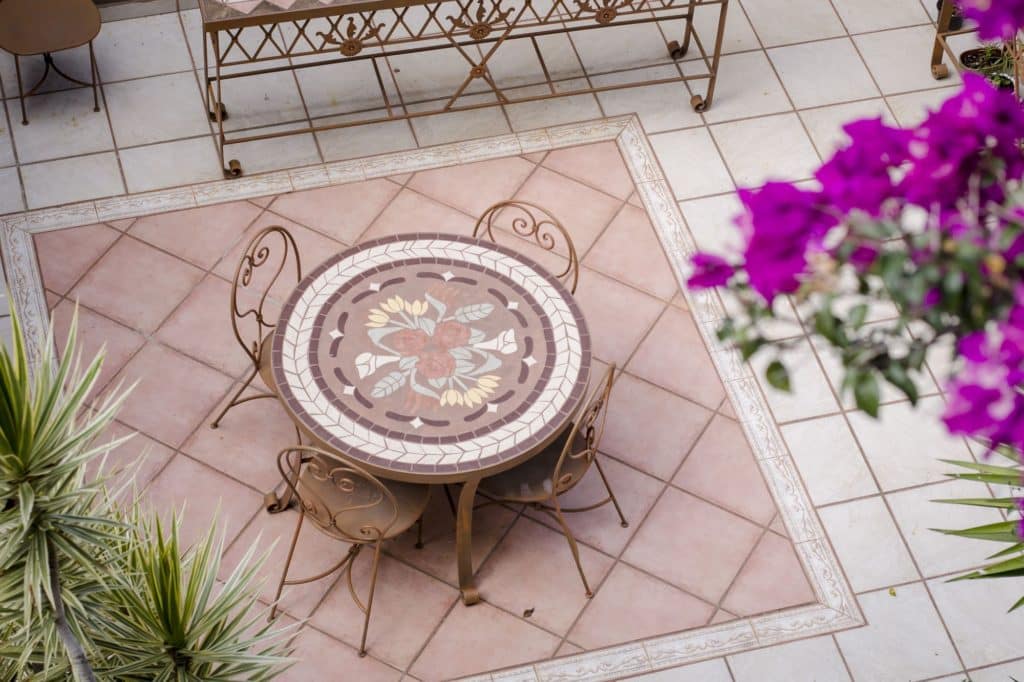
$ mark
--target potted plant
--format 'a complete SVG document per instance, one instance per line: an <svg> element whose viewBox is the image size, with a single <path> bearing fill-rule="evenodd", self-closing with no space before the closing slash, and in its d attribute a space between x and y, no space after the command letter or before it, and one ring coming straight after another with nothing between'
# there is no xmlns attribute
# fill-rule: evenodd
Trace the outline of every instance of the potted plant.
<svg viewBox="0 0 1024 682"><path fill-rule="evenodd" d="M58 361L50 336L33 373L17 315L12 316L13 348L0 347L0 527L6 539L0 549L0 680L45 679L190 680L267 680L288 666L288 630L271 630L257 601L253 577L260 564L249 554L222 582L218 580L222 542L213 529L189 550L179 546L177 515L165 527L132 505L121 507L103 476L87 477L87 466L124 440L108 441L104 434L124 397L116 393L89 406L86 402L101 369L102 353L83 367L76 349L77 314Z"/></svg>

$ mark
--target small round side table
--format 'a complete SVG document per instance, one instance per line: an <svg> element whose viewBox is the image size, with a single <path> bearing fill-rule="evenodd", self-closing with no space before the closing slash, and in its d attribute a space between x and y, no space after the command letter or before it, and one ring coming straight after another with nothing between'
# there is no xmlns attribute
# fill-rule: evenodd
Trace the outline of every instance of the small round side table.
<svg viewBox="0 0 1024 682"><path fill-rule="evenodd" d="M82 85L91 85L94 97L94 111L100 111L96 84L97 72L92 42L100 30L100 15L92 0L0 0L0 47L14 56L23 124L29 124L26 112L25 98L35 93L46 79L51 69L70 82ZM70 76L58 68L52 57L52 53L85 45L89 47L91 82L82 81ZM20 66L20 57L29 56L43 54L45 70L37 83L27 93L23 89Z"/></svg>

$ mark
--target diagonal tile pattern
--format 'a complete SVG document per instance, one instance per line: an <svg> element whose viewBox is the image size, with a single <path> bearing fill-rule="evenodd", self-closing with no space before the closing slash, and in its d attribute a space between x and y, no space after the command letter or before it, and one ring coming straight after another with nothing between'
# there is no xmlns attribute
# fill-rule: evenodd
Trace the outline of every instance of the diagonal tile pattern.
<svg viewBox="0 0 1024 682"><path fill-rule="evenodd" d="M295 234L307 269L332 252L376 235L429 228L467 233L482 207L510 196L537 201L565 219L584 265L578 294L597 337L597 364L615 361L626 368L613 394L603 453L604 467L632 524L622 529L612 507L570 517L595 598L586 599L564 538L543 514L502 507L482 512L476 526L475 559L487 604L469 609L456 602L452 520L440 494L428 513L427 548L415 551L410 538L397 538L388 547L371 629L367 677L395 669L429 681L620 642L814 601L814 596L785 532L771 525L777 512L737 421L724 408L724 391L688 312L672 302L678 291L646 212L628 202L635 189L615 143L604 142L531 157L514 157L332 187L146 217L116 226L98 224L40 234L36 245L44 282L62 319L78 300L86 346L111 339L112 377L128 382L139 381L120 418L159 447L146 497L162 510L188 501L186 536L196 538L218 500L231 544L229 562L255 542L263 549L280 540L267 576L273 582L293 514L272 516L260 511L260 494L277 484L274 452L296 439L289 421L274 400L252 401L232 411L215 431L207 424L247 373L246 359L232 335L227 311L234 265L246 241L262 226L282 223ZM358 645L359 622L344 585L321 584L289 588L282 605L295 618L309 617L318 638L335 646ZM310 532L299 541L312 569L345 549ZM603 492L596 474L571 494L574 507L594 502ZM501 232L499 238L532 254L529 245ZM450 190L478 177L472 194ZM452 656L470 640L479 654Z"/></svg>

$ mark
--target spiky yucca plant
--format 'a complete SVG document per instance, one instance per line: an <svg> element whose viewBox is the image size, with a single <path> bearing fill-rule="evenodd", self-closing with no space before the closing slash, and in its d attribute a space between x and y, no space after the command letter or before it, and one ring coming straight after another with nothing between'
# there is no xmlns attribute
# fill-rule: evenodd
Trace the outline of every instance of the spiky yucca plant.
<svg viewBox="0 0 1024 682"><path fill-rule="evenodd" d="M177 515L172 519L166 536L157 518L146 519L134 502L125 509L115 503L103 476L87 476L87 465L127 439L108 440L103 435L124 398L116 389L106 398L89 399L102 367L103 352L83 367L77 353L77 312L59 360L54 351L52 330L32 372L19 319L12 315L13 345L0 350L0 680L139 680L265 680L289 666L289 632L255 624L267 614L257 607L258 586L252 583L261 563L249 552L222 585L217 580L224 540L212 531L188 550L179 546Z"/></svg>
<svg viewBox="0 0 1024 682"><path fill-rule="evenodd" d="M967 480L999 486L1008 493L1014 488L1018 489L1016 494L997 497L960 498L934 500L943 503L972 506L1002 510L1006 516L1005 520L958 530L940 529L943 534L1007 544L1004 548L988 557L990 563L984 567L960 576L954 580L1020 577L1024 576L1024 535L1020 532L1024 525L1021 519L1019 488L1024 477L1024 464L1019 453L1006 447L995 450L1004 458L1009 461L1009 465L952 460L942 460L960 467L964 470L947 475L952 478ZM1024 595L1009 608L1010 612L1024 605Z"/></svg>

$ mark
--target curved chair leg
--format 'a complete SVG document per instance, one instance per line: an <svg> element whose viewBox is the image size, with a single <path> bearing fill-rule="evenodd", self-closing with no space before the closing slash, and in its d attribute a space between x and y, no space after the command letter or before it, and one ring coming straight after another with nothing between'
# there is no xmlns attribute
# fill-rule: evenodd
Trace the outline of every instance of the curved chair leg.
<svg viewBox="0 0 1024 682"><path fill-rule="evenodd" d="M551 515L558 521L568 542L580 576L585 588L585 593L587 598L593 597L593 593L590 587L582 566L578 547L577 543L562 514L555 500L555 505L552 510L548 512Z"/></svg>
<svg viewBox="0 0 1024 682"><path fill-rule="evenodd" d="M629 525L605 474L600 464L599 457L595 456L593 461L604 484L611 500L620 518L620 523L621 527L625 528Z"/></svg>
<svg viewBox="0 0 1024 682"><path fill-rule="evenodd" d="M298 538L303 524L305 514L304 510L300 510L298 519L289 548L281 578L275 596L269 618L271 621L275 618L279 602L287 576L297 543Z"/></svg>
<svg viewBox="0 0 1024 682"><path fill-rule="evenodd" d="M379 540L375 546L368 597L365 610L364 625L359 652L360 657L366 657L366 641L376 585L378 575L381 552L381 543Z"/></svg>
<svg viewBox="0 0 1024 682"><path fill-rule="evenodd" d="M279 513L291 507L294 501L294 495L293 488L297 481L297 477L292 477L290 486L286 481L284 491L278 496L276 488L264 494L264 502L267 512L273 514ZM296 443L302 444L301 432L297 425L295 428L297 438Z"/></svg>
<svg viewBox="0 0 1024 682"><path fill-rule="evenodd" d="M235 393L227 404L211 423L211 428L218 428L220 422L229 410L233 407L244 402L261 397L272 397L268 394L262 394L258 396L251 396L245 399L239 400L239 398L244 391L249 386L256 376L258 372L258 367L254 367L252 371L247 378Z"/></svg>

